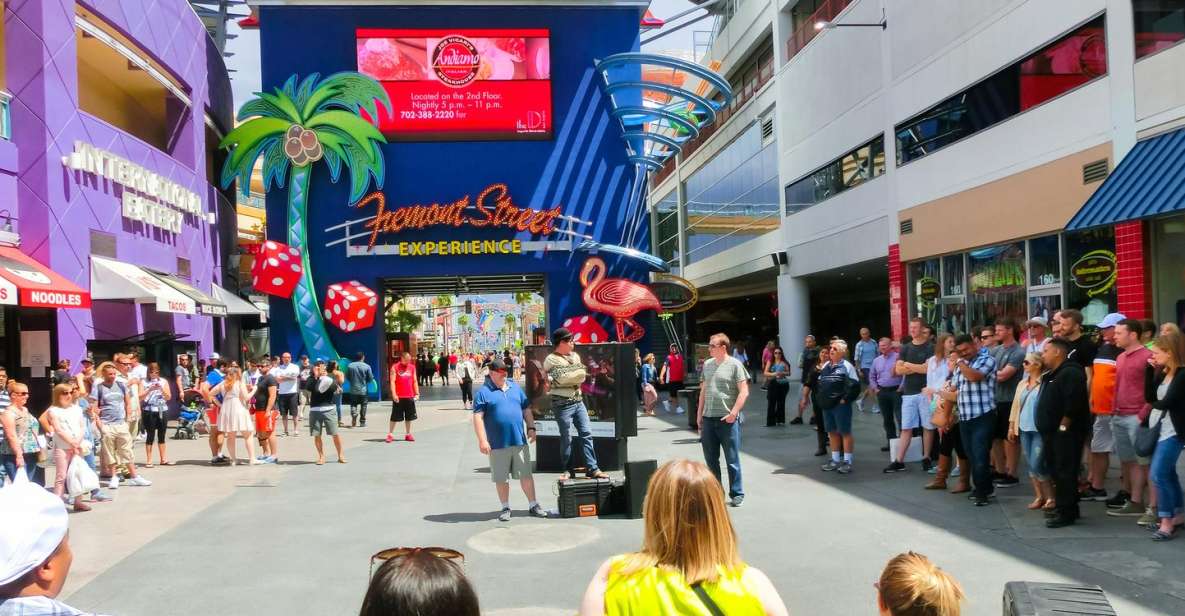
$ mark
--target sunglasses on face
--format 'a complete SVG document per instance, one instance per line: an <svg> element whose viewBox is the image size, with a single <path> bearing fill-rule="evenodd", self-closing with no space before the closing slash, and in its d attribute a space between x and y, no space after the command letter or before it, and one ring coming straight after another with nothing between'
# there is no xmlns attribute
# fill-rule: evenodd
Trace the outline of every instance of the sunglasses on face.
<svg viewBox="0 0 1185 616"><path fill-rule="evenodd" d="M26 391L15 391L10 393L11 396L27 396L30 394Z"/></svg>
<svg viewBox="0 0 1185 616"><path fill-rule="evenodd" d="M448 560L457 561L463 565L465 560L464 554L454 549L439 547L400 547L386 549L376 553L370 559L370 577L373 577L376 562L384 562L390 560L410 556L422 552L426 552L438 558Z"/></svg>

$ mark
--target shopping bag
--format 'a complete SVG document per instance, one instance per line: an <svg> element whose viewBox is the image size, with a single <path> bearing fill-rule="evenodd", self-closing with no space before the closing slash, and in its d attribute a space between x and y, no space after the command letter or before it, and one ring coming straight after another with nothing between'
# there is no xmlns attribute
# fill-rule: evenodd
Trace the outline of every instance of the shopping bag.
<svg viewBox="0 0 1185 616"><path fill-rule="evenodd" d="M90 467L81 456L75 455L72 460L67 471L67 487L69 495L74 497L91 492L99 487L99 479L97 475Z"/></svg>
<svg viewBox="0 0 1185 616"><path fill-rule="evenodd" d="M911 439L909 447L902 462L917 462L922 460L922 437L916 437ZM890 439L889 462L897 461L897 453L899 446L900 438Z"/></svg>

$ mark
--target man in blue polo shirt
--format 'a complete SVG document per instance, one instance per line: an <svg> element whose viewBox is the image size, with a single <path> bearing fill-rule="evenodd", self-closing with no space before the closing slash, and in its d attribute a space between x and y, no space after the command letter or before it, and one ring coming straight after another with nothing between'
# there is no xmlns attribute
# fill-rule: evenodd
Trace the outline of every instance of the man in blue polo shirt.
<svg viewBox="0 0 1185 616"><path fill-rule="evenodd" d="M529 409L529 400L519 386L507 377L507 367L501 359L494 359L489 366L489 376L473 397L474 426L481 453L488 455L491 473L501 505L500 521L509 521L511 517L509 478L519 479L524 493L529 501L529 513L536 517L549 517L537 502L528 442L534 444L536 434L533 415Z"/></svg>

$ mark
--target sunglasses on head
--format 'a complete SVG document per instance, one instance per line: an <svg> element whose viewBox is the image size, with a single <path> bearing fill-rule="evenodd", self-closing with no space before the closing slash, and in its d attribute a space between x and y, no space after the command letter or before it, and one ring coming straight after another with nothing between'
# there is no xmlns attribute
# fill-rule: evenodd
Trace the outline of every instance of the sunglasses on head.
<svg viewBox="0 0 1185 616"><path fill-rule="evenodd" d="M459 561L460 564L464 565L465 557L461 552L450 548L436 547L401 547L397 548L389 548L375 553L370 559L370 577L373 577L374 570L376 562L385 562L393 559L411 556L421 552L427 552L433 556L447 560Z"/></svg>

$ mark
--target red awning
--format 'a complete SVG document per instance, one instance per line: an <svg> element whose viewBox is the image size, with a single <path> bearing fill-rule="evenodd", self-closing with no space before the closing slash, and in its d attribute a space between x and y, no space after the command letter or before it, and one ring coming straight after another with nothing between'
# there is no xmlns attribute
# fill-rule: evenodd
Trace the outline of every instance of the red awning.
<svg viewBox="0 0 1185 616"><path fill-rule="evenodd" d="M14 247L0 247L0 304L44 308L90 308L91 300L89 292L82 289L59 274L51 270Z"/></svg>

